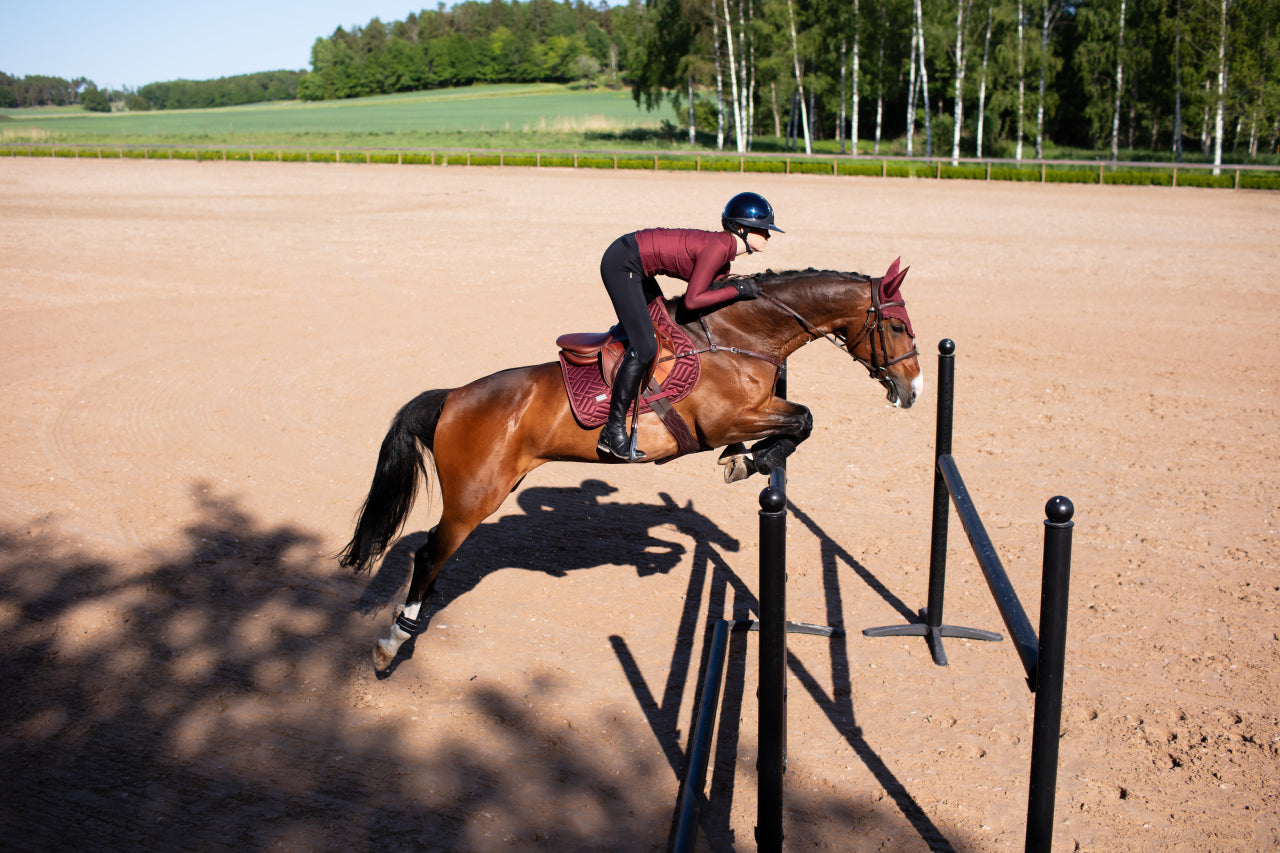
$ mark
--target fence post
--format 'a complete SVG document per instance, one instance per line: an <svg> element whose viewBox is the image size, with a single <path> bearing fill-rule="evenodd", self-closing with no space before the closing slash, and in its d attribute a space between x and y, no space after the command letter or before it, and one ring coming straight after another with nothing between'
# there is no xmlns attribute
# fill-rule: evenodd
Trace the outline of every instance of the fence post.
<svg viewBox="0 0 1280 853"><path fill-rule="evenodd" d="M1036 690L1025 850L1029 853L1051 850L1062 704L1072 532L1074 507L1069 499L1057 495L1046 504L1038 663L1033 686Z"/></svg>
<svg viewBox="0 0 1280 853"><path fill-rule="evenodd" d="M761 853L778 853L782 848L783 793L782 778L786 763L786 517L785 468L774 472L781 488L772 483L760 493L759 668L759 729L757 846Z"/></svg>
<svg viewBox="0 0 1280 853"><path fill-rule="evenodd" d="M954 394L955 344L948 338L939 342L937 415L936 420L934 482L928 592L925 616L932 655L936 664L945 666L946 658L941 641L936 635L942 625L944 600L949 511L949 492L937 462L941 456L952 452Z"/></svg>

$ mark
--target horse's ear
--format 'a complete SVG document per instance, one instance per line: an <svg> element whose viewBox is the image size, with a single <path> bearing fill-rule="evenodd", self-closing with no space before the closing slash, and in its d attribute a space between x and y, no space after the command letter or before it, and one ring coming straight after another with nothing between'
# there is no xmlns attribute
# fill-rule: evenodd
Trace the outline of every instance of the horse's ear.
<svg viewBox="0 0 1280 853"><path fill-rule="evenodd" d="M887 299L891 298L896 295L910 267L899 270L900 256L891 265L883 278L883 282L881 290L882 298Z"/></svg>

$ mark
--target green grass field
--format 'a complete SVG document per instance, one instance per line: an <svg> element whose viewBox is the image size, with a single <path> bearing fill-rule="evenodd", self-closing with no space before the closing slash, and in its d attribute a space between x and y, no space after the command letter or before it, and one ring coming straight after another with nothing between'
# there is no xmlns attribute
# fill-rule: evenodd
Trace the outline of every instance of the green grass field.
<svg viewBox="0 0 1280 853"><path fill-rule="evenodd" d="M860 158L841 157L833 140L816 141L812 158L790 149L777 137L755 137L750 154L740 158L731 147L717 153L711 136L702 133L693 147L670 106L649 113L636 105L627 91L571 89L559 84L509 84L448 89L340 101L275 103L201 110L97 114L79 108L0 109L0 156L72 156L252 160L258 159L412 163L773 172L980 180L1148 184L1280 189L1280 173L1272 162L1263 167L1226 167L1220 176L1188 164L1106 163L1097 155L1040 166L1010 161L1008 152L994 150L987 161L951 167L943 157L904 159L905 139L887 141L878 160L862 141Z"/></svg>
<svg viewBox="0 0 1280 853"><path fill-rule="evenodd" d="M460 88L339 101L274 103L204 110L95 114L77 108L0 110L0 142L32 142L120 144L327 145L426 147L453 144L469 147L527 147L565 142L577 148L584 138L633 144L657 132L670 111L646 112L635 104L629 92L599 89L586 91L553 84L511 85Z"/></svg>

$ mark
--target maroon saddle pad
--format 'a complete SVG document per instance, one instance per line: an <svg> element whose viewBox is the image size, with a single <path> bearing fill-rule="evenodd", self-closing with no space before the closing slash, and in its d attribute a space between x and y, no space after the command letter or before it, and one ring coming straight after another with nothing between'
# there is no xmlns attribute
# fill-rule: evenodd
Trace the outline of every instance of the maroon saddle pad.
<svg viewBox="0 0 1280 853"><path fill-rule="evenodd" d="M656 394L647 392L641 395L641 413L653 411L650 401L664 400L669 404L674 404L688 396L696 385L700 375L700 358L693 341L684 330L672 320L663 300L655 299L649 306L660 348L655 378L662 390ZM581 426L588 429L602 426L607 419L611 390L605 379L601 356L583 357L583 347L579 346L571 353L561 350L559 357L564 383L575 417ZM603 349L611 345L615 355L621 348L616 339L607 335L566 335L559 340L591 340ZM607 359L612 374L616 370L615 359Z"/></svg>

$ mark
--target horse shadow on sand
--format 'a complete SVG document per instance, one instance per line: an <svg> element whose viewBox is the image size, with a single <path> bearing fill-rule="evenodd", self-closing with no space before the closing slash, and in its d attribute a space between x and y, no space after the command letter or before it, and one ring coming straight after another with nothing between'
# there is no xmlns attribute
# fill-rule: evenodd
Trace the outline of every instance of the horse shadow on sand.
<svg viewBox="0 0 1280 853"><path fill-rule="evenodd" d="M577 488L530 487L515 498L522 512L480 526L443 568L422 615L423 633L434 616L497 570L520 569L562 578L573 571L610 565L633 566L641 577L668 573L687 560L690 565L682 612L665 678L648 678L624 636L610 636L613 651L676 779L685 779L694 733L678 729L687 684L697 685L690 702L697 708L709 666L708 652L717 620L728 617L741 627L758 618L760 607L755 594L725 556L740 551L740 543L690 504L681 507L665 492L651 503L615 503L604 500L618 489L598 479L587 479ZM788 669L809 698L858 755L900 812L899 823L860 805L850 805L848 813L830 816L882 836L909 828L933 851L952 851L953 845L863 736L855 715L842 581L849 573L906 619L914 618L913 610L800 507L789 501L789 514L818 542L827 624L840 630L830 639L805 638L805 645L787 652ZM738 848L731 825L745 691L754 659L746 631L734 630L730 634L707 797L701 799L700 824L709 849L730 851ZM414 552L427 541L425 531L406 535L393 546L354 607L367 615L399 601L411 575ZM414 651L412 638L380 678L388 678ZM804 662L816 649L820 657L825 644L827 661L817 672ZM737 561L755 570L756 556L749 553ZM674 813L668 844L674 839ZM684 542L692 540L692 556Z"/></svg>
<svg viewBox="0 0 1280 853"><path fill-rule="evenodd" d="M497 571L518 570L539 572L554 578L565 577L571 572L607 566L633 566L640 577L667 574L684 560L688 550L683 540L693 539L696 549L709 548L737 551L740 543L690 504L680 506L665 492L659 494L657 503L622 503L605 501L617 488L597 479L586 479L577 488L531 487L517 493L516 501L523 514L510 514L479 526L441 570L420 617L421 632L426 634L435 615L472 590L487 576ZM354 607L366 616L401 600L412 573L414 552L427 542L427 532L417 532L401 537L388 552ZM413 639L405 643L394 661L379 677L390 677L401 663L413 657Z"/></svg>

